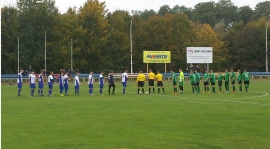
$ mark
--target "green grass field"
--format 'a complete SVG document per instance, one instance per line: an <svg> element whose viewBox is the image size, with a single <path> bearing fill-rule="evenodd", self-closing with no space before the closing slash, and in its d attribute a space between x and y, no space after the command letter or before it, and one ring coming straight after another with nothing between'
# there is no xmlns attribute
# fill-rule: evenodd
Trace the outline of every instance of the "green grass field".
<svg viewBox="0 0 270 149"><path fill-rule="evenodd" d="M116 96L108 95L107 90L107 86L105 86L105 96L98 96L98 84L95 84L94 96L89 96L87 84L81 84L81 96L74 96L74 88L71 83L68 97L60 97L58 87L56 84L53 91L53 97L29 97L30 89L26 84L23 86L22 97L17 96L17 85L2 85L2 149L87 149L92 148L96 149L103 148L164 149L172 148L221 149L233 148L236 149L265 149L270 148L270 120L269 116L270 112L270 97L269 95L270 81L252 81L250 87L249 92L213 94L191 94L191 88L188 81L185 83L184 88L185 93L181 95L172 95L172 87L171 83L165 83L166 95L136 95L136 90L131 82L127 88L127 96L121 95L122 88L119 82L116 87ZM45 85L45 94L48 91ZM35 93L37 96L37 89Z"/></svg>

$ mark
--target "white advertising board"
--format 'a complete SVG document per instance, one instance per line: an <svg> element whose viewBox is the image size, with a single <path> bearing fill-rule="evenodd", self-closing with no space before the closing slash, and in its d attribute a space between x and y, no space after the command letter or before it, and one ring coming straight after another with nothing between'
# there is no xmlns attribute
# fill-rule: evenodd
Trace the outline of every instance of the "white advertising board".
<svg viewBox="0 0 270 149"><path fill-rule="evenodd" d="M212 47L188 47L186 48L187 58L187 63L213 63L213 52Z"/></svg>

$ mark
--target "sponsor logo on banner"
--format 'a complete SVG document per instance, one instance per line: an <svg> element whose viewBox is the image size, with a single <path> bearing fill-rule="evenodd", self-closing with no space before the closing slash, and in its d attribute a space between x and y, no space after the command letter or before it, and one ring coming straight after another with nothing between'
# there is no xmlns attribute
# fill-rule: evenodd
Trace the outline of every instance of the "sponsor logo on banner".
<svg viewBox="0 0 270 149"><path fill-rule="evenodd" d="M170 63L171 59L171 55L170 51L143 51L143 62L146 63Z"/></svg>
<svg viewBox="0 0 270 149"><path fill-rule="evenodd" d="M147 58L156 59L167 59L167 56L169 55L161 55L155 54L157 55L152 54L154 55L149 54L145 57Z"/></svg>
<svg viewBox="0 0 270 149"><path fill-rule="evenodd" d="M213 48L211 47L187 47L186 49L187 55L186 53L187 57L187 63L213 63Z"/></svg>
<svg viewBox="0 0 270 149"><path fill-rule="evenodd" d="M188 54L191 55L193 54L193 49L188 49Z"/></svg>

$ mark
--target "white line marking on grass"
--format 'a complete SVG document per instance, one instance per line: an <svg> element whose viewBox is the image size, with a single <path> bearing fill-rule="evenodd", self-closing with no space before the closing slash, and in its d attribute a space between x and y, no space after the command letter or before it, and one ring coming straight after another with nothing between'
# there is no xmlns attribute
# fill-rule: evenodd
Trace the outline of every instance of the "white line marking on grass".
<svg viewBox="0 0 270 149"><path fill-rule="evenodd" d="M178 96L176 96L180 94L174 95L162 94L161 92L161 94L149 95L150 96L158 96L163 97L161 96L165 97L163 96L174 98L179 98L181 100L191 100L189 99L195 100L212 101L214 101L229 102L233 103L248 104L255 105L270 106L270 104L266 104L260 103L249 102L234 100L215 99L203 98L188 97L184 97ZM251 97L235 98L231 98L234 99L240 99L255 98L259 98L264 97L269 95L268 93L264 92L252 91L255 92L260 93L264 95L255 96ZM133 93L131 94L136 95L137 93L138 92L134 92L126 91L126 93ZM83 87L79 87L85 90L87 89L88 91L88 88ZM122 90L114 90L117 91L122 92ZM194 94L194 96L199 95L201 94ZM99 91L99 88L96 88L97 91ZM102 90L104 91L108 91L107 88L106 90ZM172 100L170 99L168 98L168 100ZM118 95L123 95L121 94L120 94ZM114 100L112 99L111 99L109 100ZM147 95L146 93L145 95Z"/></svg>
<svg viewBox="0 0 270 149"><path fill-rule="evenodd" d="M260 103L248 102L235 100L231 100L217 99L211 99L197 98L191 98L189 99L199 100L218 101L227 102L231 102L245 104L261 105L266 106L270 106L270 104L264 104ZM260 92L257 93L263 93L263 95L251 97L239 98L232 98L235 99L239 99L254 98L258 98L268 96L268 93Z"/></svg>
<svg viewBox="0 0 270 149"><path fill-rule="evenodd" d="M259 92L255 91L253 92L262 93L264 95L258 96L249 97L237 98L232 98L235 99L241 99L254 98L259 98L263 97L268 96L268 93L264 92Z"/></svg>
<svg viewBox="0 0 270 149"><path fill-rule="evenodd" d="M266 106L270 106L270 104L264 104L251 102L239 101L235 100L237 101L229 100L217 99L201 98L185 97L178 96L166 95L157 95L160 96L165 96L173 98L179 98L181 100L186 100L190 99L195 100L212 101L218 101L227 102L231 102L245 104L261 105ZM239 99L254 98L259 98L263 97L268 96L268 93L262 92L257 92L259 93L263 93L263 95L251 97L237 98L232 98L235 99ZM129 93L133 93L135 92L131 92Z"/></svg>

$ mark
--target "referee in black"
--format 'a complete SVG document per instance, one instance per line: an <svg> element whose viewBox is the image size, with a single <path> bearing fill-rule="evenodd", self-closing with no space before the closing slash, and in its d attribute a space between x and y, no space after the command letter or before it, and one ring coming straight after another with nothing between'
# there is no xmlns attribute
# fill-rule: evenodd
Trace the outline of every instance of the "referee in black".
<svg viewBox="0 0 270 149"><path fill-rule="evenodd" d="M113 69L112 71L111 69L110 74L108 77L109 84L109 88L108 91L110 96L111 94L111 92L110 91L112 86L113 88L112 94L115 95L115 85L113 75Z"/></svg>

